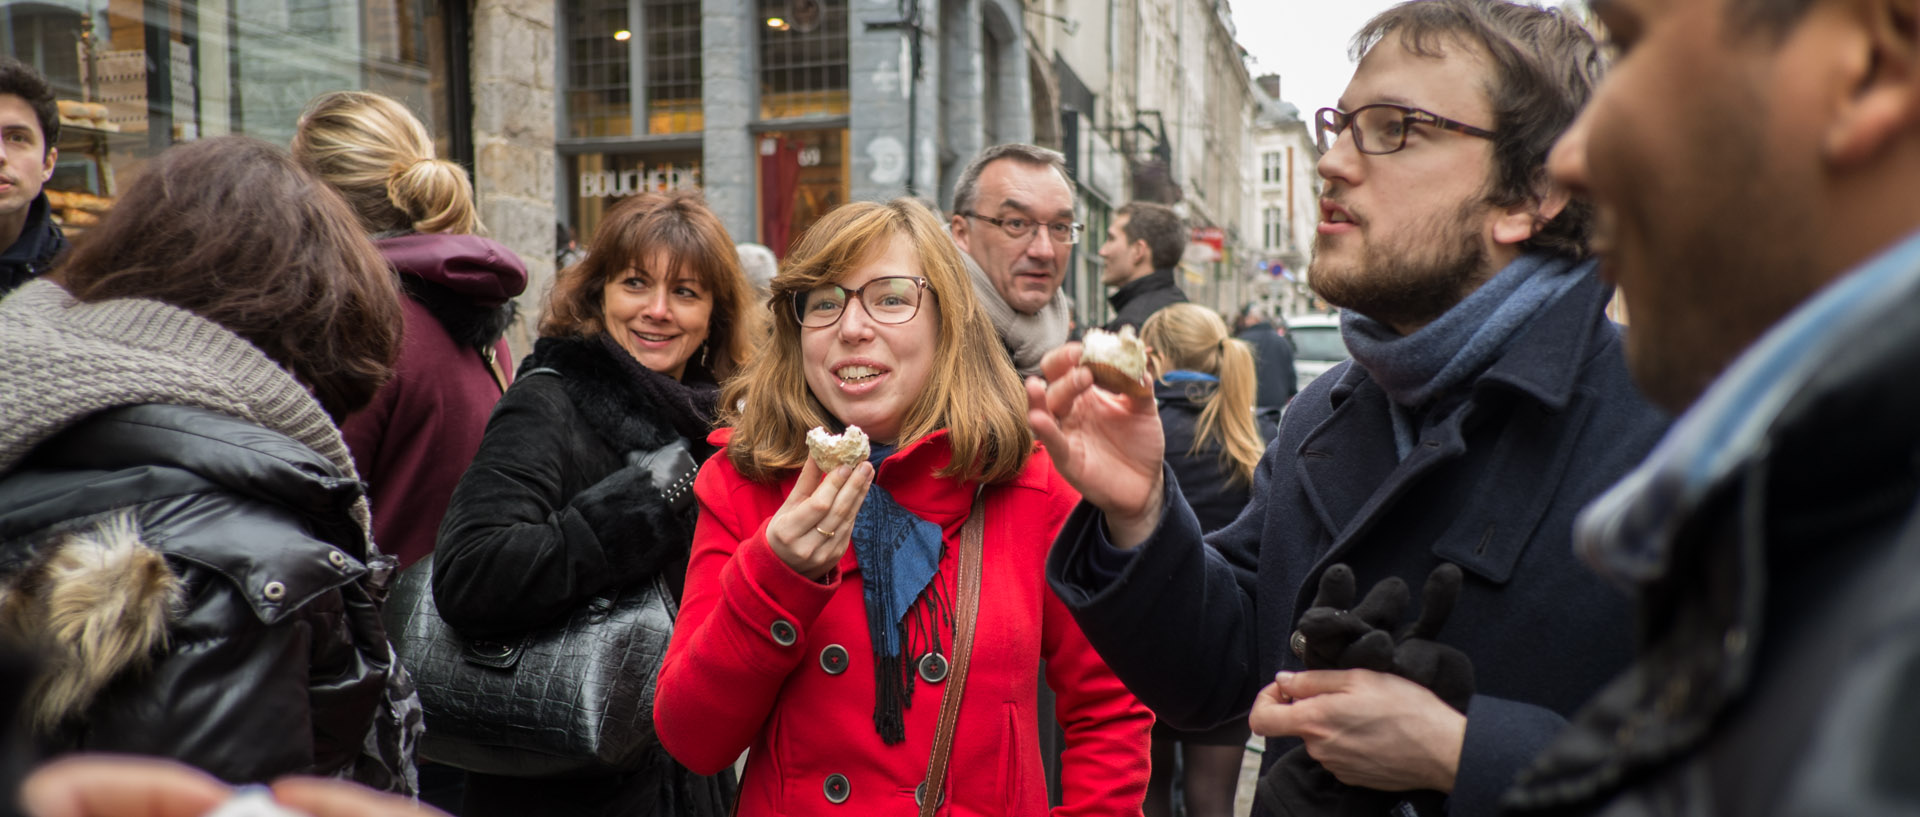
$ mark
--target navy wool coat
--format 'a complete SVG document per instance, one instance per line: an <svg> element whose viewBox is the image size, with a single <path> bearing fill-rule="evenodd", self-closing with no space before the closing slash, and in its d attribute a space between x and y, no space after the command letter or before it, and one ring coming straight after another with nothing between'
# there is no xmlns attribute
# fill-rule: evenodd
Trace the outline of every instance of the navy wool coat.
<svg viewBox="0 0 1920 817"><path fill-rule="evenodd" d="M1406 460L1396 456L1386 394L1350 360L1297 396L1257 471L1251 503L1233 524L1206 537L1170 473L1161 527L1117 571L1095 551L1109 549L1099 511L1084 502L1069 519L1049 560L1049 578L1097 649L1134 693L1173 727L1198 730L1246 716L1258 691L1280 670L1303 668L1287 646L1296 618L1310 605L1325 567L1343 562L1353 566L1362 591L1388 576L1400 576L1417 594L1428 573L1444 560L1462 567L1466 583L1440 639L1465 651L1477 677L1450 814L1488 816L1520 770L1587 698L1628 663L1633 645L1628 599L1580 564L1570 545L1575 514L1637 464L1664 432L1670 420L1640 397L1625 370L1618 328L1603 315L1611 289L1589 277L1549 307L1470 385L1468 397L1451 411L1429 413ZM1275 761L1293 742L1272 739L1262 765Z"/></svg>

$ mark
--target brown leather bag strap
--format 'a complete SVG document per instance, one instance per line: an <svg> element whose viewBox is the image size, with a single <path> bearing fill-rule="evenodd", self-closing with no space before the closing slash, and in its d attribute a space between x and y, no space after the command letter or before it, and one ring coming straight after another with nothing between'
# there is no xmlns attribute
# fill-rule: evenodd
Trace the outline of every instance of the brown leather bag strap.
<svg viewBox="0 0 1920 817"><path fill-rule="evenodd" d="M931 817L944 799L946 776L959 709L969 668L980 594L984 529L984 493L977 489L970 515L962 530L958 580L959 594L955 615L953 657L944 692L927 775L916 793L920 817Z"/></svg>
<svg viewBox="0 0 1920 817"><path fill-rule="evenodd" d="M503 393L509 388L510 382L497 359L497 353L494 346L488 345L479 349L479 354L488 367L496 384Z"/></svg>

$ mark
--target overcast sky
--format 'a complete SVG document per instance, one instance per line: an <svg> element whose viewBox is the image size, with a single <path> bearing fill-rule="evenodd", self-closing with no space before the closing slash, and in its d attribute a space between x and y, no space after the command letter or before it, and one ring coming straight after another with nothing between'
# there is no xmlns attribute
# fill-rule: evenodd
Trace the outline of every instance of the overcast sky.
<svg viewBox="0 0 1920 817"><path fill-rule="evenodd" d="M1352 37L1369 18L1394 4L1397 0L1230 0L1238 39L1254 58L1249 67L1253 74L1278 73L1282 76L1282 98L1300 108L1303 118L1310 118L1315 109L1334 105L1353 73L1354 65L1346 53ZM1560 0L1550 0L1545 5L1558 6Z"/></svg>

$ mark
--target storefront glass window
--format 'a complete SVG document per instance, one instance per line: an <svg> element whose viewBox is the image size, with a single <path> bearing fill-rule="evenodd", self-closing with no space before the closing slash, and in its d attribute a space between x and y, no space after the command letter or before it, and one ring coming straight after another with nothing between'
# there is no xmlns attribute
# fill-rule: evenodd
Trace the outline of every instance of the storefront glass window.
<svg viewBox="0 0 1920 817"><path fill-rule="evenodd" d="M699 0L647 0L645 13L647 25L647 85L648 133L696 133L703 130L700 19Z"/></svg>
<svg viewBox="0 0 1920 817"><path fill-rule="evenodd" d="M760 0L760 83L761 119L774 119L815 115L846 115L849 111L848 78L847 0Z"/></svg>
<svg viewBox="0 0 1920 817"><path fill-rule="evenodd" d="M632 134L630 39L633 35L626 0L573 0L568 5L567 109L571 135L577 137L627 136Z"/></svg>
<svg viewBox="0 0 1920 817"><path fill-rule="evenodd" d="M568 48L565 58L568 138L592 138L699 133L704 126L702 113L701 16L699 0L643 0L637 4L624 0L568 0L565 6ZM644 118L636 122L635 110L644 112Z"/></svg>
<svg viewBox="0 0 1920 817"><path fill-rule="evenodd" d="M229 133L245 133L283 146L291 140L301 109L318 93L347 89L372 89L400 99L419 115L447 151L451 127L447 88L446 26L438 6L429 0L363 0L351 4L314 0L9 0L0 3L0 42L47 77L61 101L62 130L57 167L47 187L58 217L70 230L82 230L110 205L119 185L148 158L173 143Z"/></svg>
<svg viewBox="0 0 1920 817"><path fill-rule="evenodd" d="M848 143L844 129L765 133L759 137L757 151L759 162L760 241L783 258L791 242L827 212L845 202L850 185Z"/></svg>

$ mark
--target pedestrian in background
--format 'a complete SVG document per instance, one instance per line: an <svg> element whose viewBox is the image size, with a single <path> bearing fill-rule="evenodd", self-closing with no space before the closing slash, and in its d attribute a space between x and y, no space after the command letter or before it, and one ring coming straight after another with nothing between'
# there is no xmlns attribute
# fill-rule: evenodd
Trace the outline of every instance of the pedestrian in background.
<svg viewBox="0 0 1920 817"><path fill-rule="evenodd" d="M407 794L415 790L412 747L421 722L410 682L397 666L377 607L393 562L373 548L369 508L336 421L365 406L388 375L399 344L401 306L393 277L341 198L273 145L230 135L170 148L151 162L102 222L84 235L52 279L32 280L0 304L0 583L0 637L39 648L44 670L27 706L41 752L101 751L174 757L231 782L264 781L292 772L336 776Z"/></svg>
<svg viewBox="0 0 1920 817"><path fill-rule="evenodd" d="M696 772L723 770L750 746L738 813L768 815L915 813L917 792L955 815L1046 814L1047 792L1035 730L1040 661L1044 658L1066 736L1063 815L1137 815L1145 783L1149 715L1094 654L1042 577L1047 544L1077 499L1033 442L1022 415L1018 377L1006 358L992 351L995 336L957 251L931 212L913 200L842 205L801 236L775 284L775 341L726 388L720 401L730 425L711 438L724 447L695 482L701 511L682 615L659 680L655 716L661 741ZM977 640L964 656L953 653L963 527L982 524ZM924 789L950 665L971 667L956 719L946 787ZM824 471L808 454L809 428L838 431L858 425L873 443L868 461ZM984 508L984 524L968 522L976 503Z"/></svg>
<svg viewBox="0 0 1920 817"><path fill-rule="evenodd" d="M55 95L45 78L29 66L9 56L0 56L0 131L5 133L4 145L0 145L0 178L7 185L0 193L0 297L49 270L58 255L67 248L67 239L53 217L52 207L41 187L52 177L58 155L60 120Z"/></svg>
<svg viewBox="0 0 1920 817"><path fill-rule="evenodd" d="M1102 283L1113 290L1108 297L1114 316L1103 329L1116 333L1124 326L1133 326L1137 331L1152 314L1172 304L1188 302L1188 296L1178 286L1176 268L1187 245L1187 229L1181 218L1169 207L1155 203L1135 201L1123 206L1116 212L1098 254L1103 262Z"/></svg>
<svg viewBox="0 0 1920 817"><path fill-rule="evenodd" d="M1158 411L1165 434L1168 466L1193 508L1203 534L1226 526L1248 505L1255 467L1272 432L1257 427L1253 407L1255 376L1252 353L1247 344L1229 336L1225 322L1212 310L1189 302L1164 307L1147 318L1140 337L1148 347ZM1174 813L1172 796L1176 751L1179 759L1182 800L1188 817L1226 817L1232 813L1243 753L1252 732L1245 718L1233 718L1213 729L1188 731L1155 722L1152 733L1152 773L1145 805L1145 817L1168 817Z"/></svg>
<svg viewBox="0 0 1920 817"><path fill-rule="evenodd" d="M403 335L394 375L367 407L348 418L341 427L363 478L369 485L376 541L406 567L430 552L456 483L477 450L491 410L510 381L510 354L502 335L515 314L511 299L524 291L528 276L520 259L504 245L475 234L481 230L470 181L461 166L436 158L428 131L401 103L376 93L344 90L315 97L301 116L292 145L293 156L347 199L363 228L398 275L403 293Z"/></svg>
<svg viewBox="0 0 1920 817"><path fill-rule="evenodd" d="M1253 350L1258 383L1255 398L1256 409L1276 419L1297 392L1297 377L1291 340L1285 336L1283 329L1275 324L1266 307L1257 302L1249 302L1241 312L1236 336Z"/></svg>
<svg viewBox="0 0 1920 817"><path fill-rule="evenodd" d="M555 622L608 589L637 587L663 574L676 597L680 594L695 523L691 496L672 502L639 456L683 442L698 461L714 451L705 439L713 424L718 383L739 369L765 335L732 242L716 216L692 193L644 194L620 201L600 222L585 259L558 277L533 351L523 362L523 376L500 401L471 467L458 484L440 533L432 580L435 603L447 623L469 638L512 636ZM539 814L596 815L662 814L719 817L731 807L732 779L693 774L662 752L649 767L625 774L579 779L532 779L470 774L462 813L468 817Z"/></svg>
<svg viewBox="0 0 1920 817"><path fill-rule="evenodd" d="M736 246L742 269L751 284L759 302L765 303L770 295L771 282L778 272L778 261L768 247L754 243L741 243Z"/></svg>
<svg viewBox="0 0 1920 817"><path fill-rule="evenodd" d="M580 248L575 230L564 222L556 221L555 267L556 272L566 269L584 259L584 251Z"/></svg>

